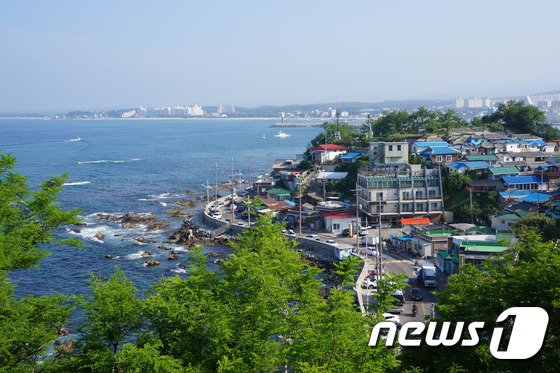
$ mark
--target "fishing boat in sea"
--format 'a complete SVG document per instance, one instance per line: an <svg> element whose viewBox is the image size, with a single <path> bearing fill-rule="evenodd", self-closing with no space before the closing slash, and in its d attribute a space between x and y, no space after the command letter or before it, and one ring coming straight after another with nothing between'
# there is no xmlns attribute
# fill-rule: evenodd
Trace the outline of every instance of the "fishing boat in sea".
<svg viewBox="0 0 560 373"><path fill-rule="evenodd" d="M291 137L291 135L282 131L280 131L274 135L274 137L279 138L286 138Z"/></svg>
<svg viewBox="0 0 560 373"><path fill-rule="evenodd" d="M291 137L291 135L280 130L279 132L274 135L274 137L279 138L286 138ZM281 116L281 128L285 127L284 126L284 113L282 113Z"/></svg>

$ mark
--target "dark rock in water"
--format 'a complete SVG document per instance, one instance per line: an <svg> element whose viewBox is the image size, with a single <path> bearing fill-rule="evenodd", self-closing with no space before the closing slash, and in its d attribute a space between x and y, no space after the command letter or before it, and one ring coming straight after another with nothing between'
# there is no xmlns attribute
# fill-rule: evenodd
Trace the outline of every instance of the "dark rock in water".
<svg viewBox="0 0 560 373"><path fill-rule="evenodd" d="M145 238L143 237L135 237L134 239L136 242L143 243L145 242Z"/></svg>
<svg viewBox="0 0 560 373"><path fill-rule="evenodd" d="M179 251L175 249L173 249L172 251L171 249L171 254L179 254Z"/></svg>
<svg viewBox="0 0 560 373"><path fill-rule="evenodd" d="M167 260L177 260L179 259L179 255L177 254L173 254L167 258L169 259Z"/></svg>
<svg viewBox="0 0 560 373"><path fill-rule="evenodd" d="M117 234L112 235L115 237L123 236L122 235L122 234L117 233Z"/></svg>
<svg viewBox="0 0 560 373"><path fill-rule="evenodd" d="M149 231L154 231L163 230L168 229L171 224L171 222L169 221L158 221L148 226L147 229Z"/></svg>
<svg viewBox="0 0 560 373"><path fill-rule="evenodd" d="M108 254L106 254L105 257L107 259L112 259L113 258L112 255Z"/></svg>
<svg viewBox="0 0 560 373"><path fill-rule="evenodd" d="M147 252L145 251L141 253L141 257L144 258L148 258L152 256L150 252Z"/></svg>
<svg viewBox="0 0 560 373"><path fill-rule="evenodd" d="M72 228L71 231L75 233L79 233L77 234L81 233L81 229L76 228Z"/></svg>
<svg viewBox="0 0 560 373"><path fill-rule="evenodd" d="M57 336L66 336L70 334L69 330L64 326L61 326L57 332Z"/></svg>
<svg viewBox="0 0 560 373"><path fill-rule="evenodd" d="M147 225L155 223L158 219L151 213L139 213L129 212L120 218L120 224L125 228L132 228L137 227L140 225L146 224Z"/></svg>
<svg viewBox="0 0 560 373"><path fill-rule="evenodd" d="M87 224L85 222L81 221L74 224L76 226L86 226Z"/></svg>
<svg viewBox="0 0 560 373"><path fill-rule="evenodd" d="M150 267L152 266L156 266L160 264L160 262L156 260L151 260L146 262L146 266Z"/></svg>
<svg viewBox="0 0 560 373"><path fill-rule="evenodd" d="M163 245L161 245L157 247L159 248L159 249L168 251L172 249L171 247Z"/></svg>
<svg viewBox="0 0 560 373"><path fill-rule="evenodd" d="M102 233L101 232L97 233L93 236L99 240L103 240L105 237L106 236Z"/></svg>
<svg viewBox="0 0 560 373"><path fill-rule="evenodd" d="M216 252L210 252L208 255L208 256L213 257L218 257L220 254Z"/></svg>

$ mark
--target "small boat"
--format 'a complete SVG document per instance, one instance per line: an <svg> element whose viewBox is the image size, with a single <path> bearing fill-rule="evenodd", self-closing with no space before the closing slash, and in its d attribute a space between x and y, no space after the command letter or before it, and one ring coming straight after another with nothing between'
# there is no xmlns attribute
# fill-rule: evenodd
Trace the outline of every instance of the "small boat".
<svg viewBox="0 0 560 373"><path fill-rule="evenodd" d="M266 139L266 137L263 133L262 138L262 139Z"/></svg>
<svg viewBox="0 0 560 373"><path fill-rule="evenodd" d="M274 137L279 138L286 138L291 137L291 135L286 133L282 131L280 131L274 135Z"/></svg>
<svg viewBox="0 0 560 373"><path fill-rule="evenodd" d="M81 141L81 138L79 137L75 137L77 138L73 138L68 141L74 142Z"/></svg>

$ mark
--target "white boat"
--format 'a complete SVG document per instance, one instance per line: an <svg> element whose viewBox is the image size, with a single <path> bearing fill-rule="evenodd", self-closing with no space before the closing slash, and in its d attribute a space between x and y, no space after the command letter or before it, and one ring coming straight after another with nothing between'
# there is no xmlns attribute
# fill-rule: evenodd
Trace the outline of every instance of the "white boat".
<svg viewBox="0 0 560 373"><path fill-rule="evenodd" d="M74 142L81 141L81 138L79 137L75 137L77 138L73 138L68 141Z"/></svg>
<svg viewBox="0 0 560 373"><path fill-rule="evenodd" d="M262 138L262 139L266 139L266 137L263 133Z"/></svg>
<svg viewBox="0 0 560 373"><path fill-rule="evenodd" d="M274 135L274 137L279 138L286 138L291 137L291 135L286 133L282 131L280 131Z"/></svg>

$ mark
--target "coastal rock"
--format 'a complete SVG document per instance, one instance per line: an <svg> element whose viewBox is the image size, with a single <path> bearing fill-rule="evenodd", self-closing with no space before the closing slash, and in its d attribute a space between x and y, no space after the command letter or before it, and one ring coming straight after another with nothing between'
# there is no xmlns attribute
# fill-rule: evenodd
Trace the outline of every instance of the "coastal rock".
<svg viewBox="0 0 560 373"><path fill-rule="evenodd" d="M159 249L168 251L172 249L171 247L163 245L161 245L157 247L159 248Z"/></svg>
<svg viewBox="0 0 560 373"><path fill-rule="evenodd" d="M177 260L179 259L179 255L177 254L173 254L167 258L169 259L167 260Z"/></svg>
<svg viewBox="0 0 560 373"><path fill-rule="evenodd" d="M79 233L77 234L81 233L81 229L75 228L71 228L71 231L75 233Z"/></svg>
<svg viewBox="0 0 560 373"><path fill-rule="evenodd" d="M166 211L166 212L170 217L180 219L184 219L188 217L190 217L191 214L187 212L184 208L180 207L176 206L178 207L173 207L167 210Z"/></svg>
<svg viewBox="0 0 560 373"><path fill-rule="evenodd" d="M150 267L152 266L156 266L160 264L160 262L156 260L151 260L146 262L146 266Z"/></svg>
<svg viewBox="0 0 560 373"><path fill-rule="evenodd" d="M66 336L70 334L69 330L63 325L62 325L57 332L57 336Z"/></svg>
<svg viewBox="0 0 560 373"><path fill-rule="evenodd" d="M144 258L148 258L152 256L150 252L147 252L145 251L141 253L141 257Z"/></svg>
<svg viewBox="0 0 560 373"><path fill-rule="evenodd" d="M106 254L105 257L107 259L112 259L113 258L112 255L108 254Z"/></svg>
<svg viewBox="0 0 560 373"><path fill-rule="evenodd" d="M60 352L67 354L70 354L74 352L75 348L75 340L65 341L60 341L56 340L54 344Z"/></svg>
<svg viewBox="0 0 560 373"><path fill-rule="evenodd" d="M175 205L178 205L183 207L190 208L197 206L200 202L199 200L193 199L188 199L186 200L182 200L175 202Z"/></svg>
<svg viewBox="0 0 560 373"><path fill-rule="evenodd" d="M208 256L213 257L218 257L220 254L216 252L210 252L208 255Z"/></svg>
<svg viewBox="0 0 560 373"><path fill-rule="evenodd" d="M134 240L139 243L145 243L145 238L141 236L139 237L135 237Z"/></svg>
<svg viewBox="0 0 560 373"><path fill-rule="evenodd" d="M95 234L94 237L99 240L101 241L105 238L105 234L104 234L100 232L99 232Z"/></svg>
<svg viewBox="0 0 560 373"><path fill-rule="evenodd" d="M177 250L173 250L172 249L171 254L178 255L179 253L179 251Z"/></svg>
<svg viewBox="0 0 560 373"><path fill-rule="evenodd" d="M147 225L155 223L158 219L151 213L139 213L129 212L120 218L120 224L125 228L132 228L137 227L141 225Z"/></svg>
<svg viewBox="0 0 560 373"><path fill-rule="evenodd" d="M146 228L149 231L156 231L168 229L171 223L170 221L163 220L165 221L159 221L154 223L150 225Z"/></svg>
<svg viewBox="0 0 560 373"><path fill-rule="evenodd" d="M85 222L81 221L74 224L76 226L86 226L87 224Z"/></svg>

